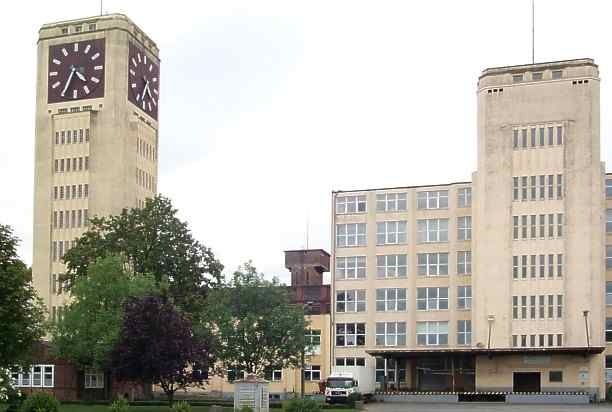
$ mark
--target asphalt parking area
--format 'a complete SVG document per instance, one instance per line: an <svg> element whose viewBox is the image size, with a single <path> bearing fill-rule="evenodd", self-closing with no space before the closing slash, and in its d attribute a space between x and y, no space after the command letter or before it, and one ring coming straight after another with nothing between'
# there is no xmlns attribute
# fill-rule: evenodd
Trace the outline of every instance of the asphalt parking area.
<svg viewBox="0 0 612 412"><path fill-rule="evenodd" d="M501 403L467 403L449 404L427 403L387 402L385 403L370 403L366 405L367 412L443 412L447 411L458 412L488 412L513 411L536 412L593 411L608 411L612 412L612 404L605 403L586 405L513 405Z"/></svg>

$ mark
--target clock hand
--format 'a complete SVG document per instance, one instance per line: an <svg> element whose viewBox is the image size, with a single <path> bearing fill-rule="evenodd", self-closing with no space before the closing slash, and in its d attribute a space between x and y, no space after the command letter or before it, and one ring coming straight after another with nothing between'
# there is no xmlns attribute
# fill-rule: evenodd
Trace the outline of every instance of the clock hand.
<svg viewBox="0 0 612 412"><path fill-rule="evenodd" d="M147 93L151 99L153 99L152 95L150 91L149 85L149 81L147 81L145 87Z"/></svg>
<svg viewBox="0 0 612 412"><path fill-rule="evenodd" d="M86 79L79 71L75 71L75 73L80 80L85 81L86 81Z"/></svg>
<svg viewBox="0 0 612 412"><path fill-rule="evenodd" d="M66 82L66 84L64 88L61 93L61 95L63 98L71 82L73 76L75 72L75 68L73 67L71 70L71 72Z"/></svg>

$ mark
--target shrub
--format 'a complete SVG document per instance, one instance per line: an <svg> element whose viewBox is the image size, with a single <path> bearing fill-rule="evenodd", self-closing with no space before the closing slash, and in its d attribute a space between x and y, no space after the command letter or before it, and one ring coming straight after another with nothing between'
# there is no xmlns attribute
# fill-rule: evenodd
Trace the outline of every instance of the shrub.
<svg viewBox="0 0 612 412"><path fill-rule="evenodd" d="M46 393L38 392L33 394L26 398L21 407L19 412L59 412L59 403L56 398L52 395Z"/></svg>
<svg viewBox="0 0 612 412"><path fill-rule="evenodd" d="M313 400L301 399L294 399L286 403L285 408L286 412L320 412L320 407L319 403Z"/></svg>
<svg viewBox="0 0 612 412"><path fill-rule="evenodd" d="M236 409L236 412L254 412L253 408L252 408L248 406L243 406L239 409Z"/></svg>
<svg viewBox="0 0 612 412"><path fill-rule="evenodd" d="M173 404L172 409L173 412L191 412L191 406L188 402L184 401L178 401Z"/></svg>
<svg viewBox="0 0 612 412"><path fill-rule="evenodd" d="M109 407L110 411L113 412L128 412L129 410L129 403L127 399L121 397L114 401Z"/></svg>

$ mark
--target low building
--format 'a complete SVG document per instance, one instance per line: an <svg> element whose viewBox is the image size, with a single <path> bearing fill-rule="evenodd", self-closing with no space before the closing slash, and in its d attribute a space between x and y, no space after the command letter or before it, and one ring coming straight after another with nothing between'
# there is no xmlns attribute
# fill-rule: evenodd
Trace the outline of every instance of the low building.
<svg viewBox="0 0 612 412"><path fill-rule="evenodd" d="M321 249L308 249L285 251L285 267L291 272L291 280L290 289L293 303L304 305L307 319L310 324L307 336L310 349L305 355L304 382L304 393L311 394L320 392L320 384L330 372L331 325L330 304L330 284L324 284L324 273L329 272L330 254ZM302 391L301 369L289 368L288 369L267 371L265 378L270 381L270 395L272 399L284 399L291 396L299 395ZM193 396L198 393L209 396L229 398L233 396L234 387L233 381L244 378L244 371L230 370L222 376L211 376L207 385L200 391L190 389L186 396Z"/></svg>

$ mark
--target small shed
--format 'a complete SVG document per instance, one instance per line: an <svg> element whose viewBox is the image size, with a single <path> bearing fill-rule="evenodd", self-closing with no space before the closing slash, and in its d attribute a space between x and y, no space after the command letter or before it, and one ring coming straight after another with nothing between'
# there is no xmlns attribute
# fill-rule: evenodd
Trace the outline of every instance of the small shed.
<svg viewBox="0 0 612 412"><path fill-rule="evenodd" d="M238 410L245 406L251 408L256 412L269 412L269 382L254 375L248 375L245 379L234 382L234 410Z"/></svg>

